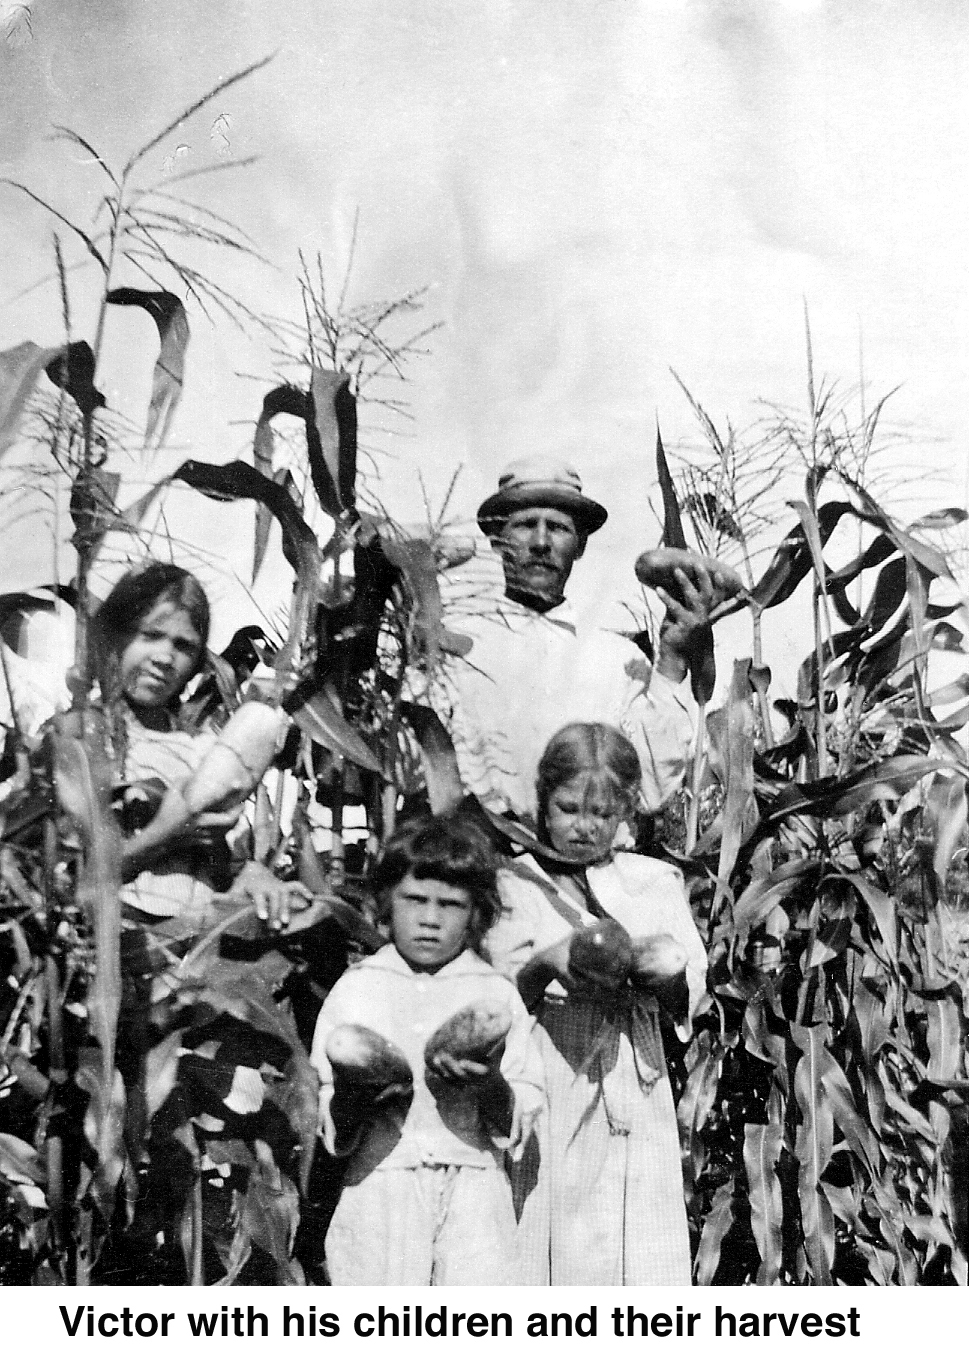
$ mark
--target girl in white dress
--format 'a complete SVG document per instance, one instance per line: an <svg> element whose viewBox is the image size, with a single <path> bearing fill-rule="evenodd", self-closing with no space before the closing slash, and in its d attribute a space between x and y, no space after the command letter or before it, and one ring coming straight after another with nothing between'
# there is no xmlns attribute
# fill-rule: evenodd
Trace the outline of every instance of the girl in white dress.
<svg viewBox="0 0 969 1370"><path fill-rule="evenodd" d="M525 1283L579 1285L689 1285L691 1266L676 1118L660 1032L660 1011L671 1013L683 1033L705 984L706 955L690 913L680 873L660 860L612 849L618 829L635 805L640 776L636 751L621 733L604 724L579 723L560 729L546 747L538 771L539 837L563 862L525 856L511 863L500 879L504 912L484 946L491 963L515 981L537 1021L535 1032L545 1068L548 1110L531 1145L513 1173ZM589 956L590 940L608 943L602 956Z"/></svg>

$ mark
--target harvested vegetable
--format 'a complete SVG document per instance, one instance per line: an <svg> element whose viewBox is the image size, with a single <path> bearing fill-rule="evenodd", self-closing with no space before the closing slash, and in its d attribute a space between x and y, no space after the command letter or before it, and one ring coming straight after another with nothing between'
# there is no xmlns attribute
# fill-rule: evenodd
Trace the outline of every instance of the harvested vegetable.
<svg viewBox="0 0 969 1370"><path fill-rule="evenodd" d="M645 984L660 983L672 978L684 971L687 961L686 953L681 943L669 934L659 934L635 940L633 944L633 957L632 974L635 979Z"/></svg>
<svg viewBox="0 0 969 1370"><path fill-rule="evenodd" d="M503 1044L511 1025L510 1015L505 1008L482 1001L478 1001L457 1012L440 1025L427 1041L424 1054L425 1062L432 1069L435 1058L442 1052L459 1060L471 1060L488 1065Z"/></svg>
<svg viewBox="0 0 969 1370"><path fill-rule="evenodd" d="M616 989L629 975L633 961L633 948L631 940L623 927L613 919L603 918L596 926L582 929L574 934L570 942L568 968L571 976L607 989Z"/></svg>
<svg viewBox="0 0 969 1370"><path fill-rule="evenodd" d="M664 546L641 554L635 563L635 573L640 582L650 588L663 590L679 599L680 585L676 575L677 570L683 572L691 581L695 581L695 568L698 561L703 566L709 576L717 595L712 608L744 591L745 586L737 572L723 562L717 559L682 549Z"/></svg>
<svg viewBox="0 0 969 1370"><path fill-rule="evenodd" d="M409 1086L413 1085L413 1074L407 1060L398 1048L374 1030L359 1024L340 1025L331 1032L325 1044L325 1052L334 1070L334 1079L348 1087L378 1091L394 1084Z"/></svg>
<svg viewBox="0 0 969 1370"><path fill-rule="evenodd" d="M253 792L278 751L283 728L288 726L288 719L281 709L257 700L248 700L231 717L183 790L183 794L190 814L233 808Z"/></svg>

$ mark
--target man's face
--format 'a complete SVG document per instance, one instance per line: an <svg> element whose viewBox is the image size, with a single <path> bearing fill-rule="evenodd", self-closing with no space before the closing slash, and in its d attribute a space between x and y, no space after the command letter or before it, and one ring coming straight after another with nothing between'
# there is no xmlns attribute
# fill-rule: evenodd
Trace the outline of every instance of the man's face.
<svg viewBox="0 0 969 1370"><path fill-rule="evenodd" d="M582 553L584 542L571 515L553 508L535 507L520 510L510 514L504 523L498 543L502 555L507 593L513 598L523 598L540 606L552 607L562 601L566 584L574 562Z"/></svg>

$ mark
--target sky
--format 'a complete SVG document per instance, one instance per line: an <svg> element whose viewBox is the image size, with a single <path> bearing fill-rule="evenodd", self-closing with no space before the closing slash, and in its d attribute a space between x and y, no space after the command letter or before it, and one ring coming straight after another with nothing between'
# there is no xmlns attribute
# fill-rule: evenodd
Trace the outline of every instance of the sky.
<svg viewBox="0 0 969 1370"><path fill-rule="evenodd" d="M383 409L362 408L365 442L381 451L373 491L402 522L421 518L425 492L436 509L460 467L450 513L468 520L512 457L544 452L572 463L611 516L577 568L571 589L620 626L630 626L621 604L639 599L631 564L657 537L654 450L657 421L673 458L701 436L672 368L721 427L747 428L772 405L803 409L806 393L804 310L809 312L816 379L835 382L852 414L896 388L884 416L900 441L878 459L902 518L967 501L969 313L966 240L969 175L969 16L950 0L693 0L354 0L289 0L284 6L259 0L40 0L0 3L0 175L23 182L80 223L91 218L103 189L98 168L77 149L48 139L54 125L72 127L115 166L220 79L272 52L273 61L177 129L144 163L146 180L227 157L258 157L256 165L188 183L201 202L244 228L269 262L208 258L214 275L255 310L299 319L298 254L320 255L328 283L340 285L357 225L349 301L383 300L428 286L424 318L442 325L408 369L411 421L388 423ZM164 453L113 458L131 498L188 456L219 462L247 454L262 395L274 381L274 358L267 347L194 312L184 395ZM216 607L216 637L287 602L287 572L275 546L250 592L252 512L173 492L163 507L182 559L201 569ZM0 347L61 341L61 308L55 283L23 293L52 270L51 221L21 193L0 185ZM109 319L100 383L112 407L143 423L156 344L148 316L116 309ZM52 540L49 499L34 491L41 521L14 523L3 589L49 578ZM788 677L806 648L807 605L767 617L767 654ZM95 270L70 272L74 335L92 337L98 281ZM718 634L722 681L732 657L750 650L740 618Z"/></svg>

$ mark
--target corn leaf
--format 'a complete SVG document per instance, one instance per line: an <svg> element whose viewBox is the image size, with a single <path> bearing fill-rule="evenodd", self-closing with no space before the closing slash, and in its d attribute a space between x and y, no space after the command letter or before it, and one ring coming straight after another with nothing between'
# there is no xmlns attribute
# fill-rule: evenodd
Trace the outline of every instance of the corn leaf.
<svg viewBox="0 0 969 1370"><path fill-rule="evenodd" d="M355 398L350 389L349 376L313 367L306 419L308 454L311 476L322 509L334 519L355 507L357 419Z"/></svg>
<svg viewBox="0 0 969 1370"><path fill-rule="evenodd" d="M889 963L894 967L898 967L898 937L895 904L891 897L874 885L862 875L845 870L827 878L823 883L826 889L841 883L851 885L871 914L876 925Z"/></svg>
<svg viewBox="0 0 969 1370"><path fill-rule="evenodd" d="M736 902L733 910L732 927L721 925L716 932L717 941L732 935L737 938L738 950L742 950L751 927L762 921L781 900L793 894L802 887L813 888L822 867L817 859L803 858L786 862L768 874L751 880Z"/></svg>
<svg viewBox="0 0 969 1370"><path fill-rule="evenodd" d="M120 941L121 836L106 801L107 787L96 783L95 775L105 770L103 757L93 765L87 746L74 739L59 733L55 738L55 781L59 801L81 831L85 846L85 857L77 891L78 903L86 910L94 930L96 959L86 1001L91 1030L99 1046L103 1074L100 1084L103 1101L110 1097L114 1072L115 1034L121 998Z"/></svg>
<svg viewBox="0 0 969 1370"><path fill-rule="evenodd" d="M846 481L857 497L861 508L859 512L861 518L882 530L894 543L899 550L910 556L934 577L952 577L952 571L944 555L935 548L906 532L900 527L859 483L845 476Z"/></svg>
<svg viewBox="0 0 969 1370"><path fill-rule="evenodd" d="M155 365L144 440L146 448L159 448L164 444L181 397L184 380L184 364L190 333L187 315L181 300L170 292L161 290L149 291L127 287L110 290L105 298L109 304L140 307L150 315L157 327L160 339L160 351Z"/></svg>
<svg viewBox="0 0 969 1370"><path fill-rule="evenodd" d="M278 520L285 536L284 549L308 594L318 583L321 557L317 540L292 498L282 487L264 476L248 463L235 461L220 466L196 461L186 461L165 482L181 480L211 498L221 500L252 499L263 503Z"/></svg>
<svg viewBox="0 0 969 1370"><path fill-rule="evenodd" d="M657 427L656 446L656 465L657 475L663 501L664 521L662 540L664 545L675 548L686 549L687 545L683 528L677 497L668 465L659 427Z"/></svg>
<svg viewBox="0 0 969 1370"><path fill-rule="evenodd" d="M90 345L85 341L76 341L56 350L44 368L49 379L73 398L84 416L89 417L95 409L104 405L106 397L94 386L95 358Z"/></svg>
<svg viewBox="0 0 969 1370"><path fill-rule="evenodd" d="M968 815L966 782L964 778L935 775L926 796L925 813L933 829L933 866L940 895L945 889L946 879L955 851L963 843Z"/></svg>
<svg viewBox="0 0 969 1370"><path fill-rule="evenodd" d="M969 520L969 512L963 509L955 507L948 507L933 512L917 520L909 526L909 532L926 529L949 529Z"/></svg>
<svg viewBox="0 0 969 1370"><path fill-rule="evenodd" d="M473 645L471 639L462 634L453 633L443 626L443 610L435 556L431 544L424 540L382 538L381 546L388 561L401 571L413 605L413 627L417 650L424 656L428 672L432 674L438 669L442 652L461 656L466 655Z"/></svg>
<svg viewBox="0 0 969 1370"><path fill-rule="evenodd" d="M768 1107L770 1121L766 1124L745 1124L743 1156L748 1180L752 1227L761 1262L756 1279L757 1285L772 1285L777 1282L782 1262L782 1234L783 1204L781 1187L776 1170L784 1141L783 1106L776 1084L771 1091Z"/></svg>
<svg viewBox="0 0 969 1370"><path fill-rule="evenodd" d="M784 537L765 573L751 591L751 597L764 609L785 602L812 568L812 554L804 528L799 520ZM848 502L832 501L820 507L817 514L818 537L821 545L825 545L842 517L854 509Z"/></svg>
<svg viewBox="0 0 969 1370"><path fill-rule="evenodd" d="M366 770L380 774L382 767L369 747L338 711L324 689L308 696L304 688L284 702L284 707L305 734L328 750Z"/></svg>
<svg viewBox="0 0 969 1370"><path fill-rule="evenodd" d="M842 588L851 583L866 570L872 569L886 560L896 552L895 543L885 534L879 532L862 554L837 571L828 571L826 579L826 587L830 593L839 587Z"/></svg>
<svg viewBox="0 0 969 1370"><path fill-rule="evenodd" d="M733 1224L733 1198L734 1182L732 1178L720 1185L714 1194L710 1209L704 1222L695 1264L695 1280L698 1285L711 1285L719 1267L722 1244Z"/></svg>
<svg viewBox="0 0 969 1370"><path fill-rule="evenodd" d="M267 479L275 479L273 473L274 436L271 424L273 418L283 412L305 421L307 416L307 395L295 387L284 385L271 390L264 398L253 441L253 463L257 471ZM254 583L264 558L267 545L272 514L268 507L258 503L256 513L252 577ZM285 483L285 479L276 483Z"/></svg>
<svg viewBox="0 0 969 1370"><path fill-rule="evenodd" d="M433 814L454 813L464 797L464 789L452 740L444 725L434 710L427 706L406 701L401 704L401 715L414 731L420 750L430 806Z"/></svg>
<svg viewBox="0 0 969 1370"><path fill-rule="evenodd" d="M690 645L689 664L692 694L698 704L705 705L712 697L716 683L716 665L712 627L708 623L693 633ZM657 426L656 451L656 469L663 501L664 517L663 544L668 547L686 550L687 546L679 505L669 468L659 428Z"/></svg>
<svg viewBox="0 0 969 1370"><path fill-rule="evenodd" d="M779 795L777 805L767 816L772 824L799 814L819 814L825 816L841 816L866 807L878 799L898 799L919 780L935 771L951 769L969 776L969 767L951 757L938 758L910 755L897 755L869 765L841 778L826 778L801 785L791 785Z"/></svg>
<svg viewBox="0 0 969 1370"><path fill-rule="evenodd" d="M802 1054L795 1071L795 1096L801 1112L801 1121L797 1129L795 1151L799 1162L798 1183L806 1256L813 1284L831 1285L835 1233L831 1207L822 1185L822 1177L831 1157L833 1146L833 1114L822 1084L825 1026L805 1027L791 1024L791 1037Z"/></svg>
<svg viewBox="0 0 969 1370"><path fill-rule="evenodd" d="M280 1170L267 1143L257 1136L254 1142L257 1164L251 1172L240 1214L240 1226L250 1240L273 1258L281 1283L304 1284L290 1260L299 1218L299 1196L296 1186Z"/></svg>
<svg viewBox="0 0 969 1370"><path fill-rule="evenodd" d="M25 341L0 354L0 458L17 439L21 420L41 372L56 353L56 349L44 349L32 342Z"/></svg>

